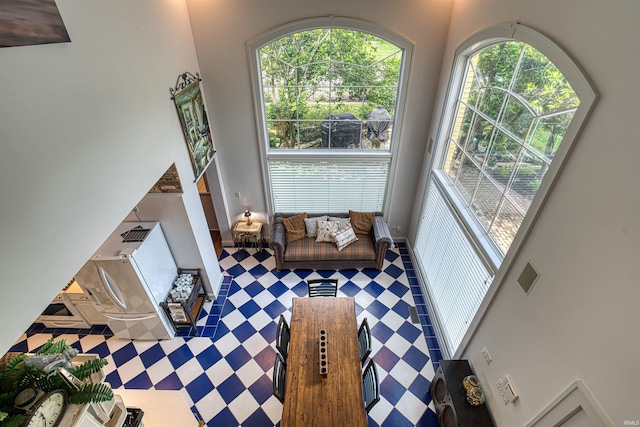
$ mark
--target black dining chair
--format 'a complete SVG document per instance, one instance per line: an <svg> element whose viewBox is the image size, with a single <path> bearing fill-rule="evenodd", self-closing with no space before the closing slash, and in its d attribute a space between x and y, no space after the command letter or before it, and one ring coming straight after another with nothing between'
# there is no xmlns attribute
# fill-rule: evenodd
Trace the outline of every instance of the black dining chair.
<svg viewBox="0 0 640 427"><path fill-rule="evenodd" d="M366 358L370 355L371 351L371 347L372 341L370 329L368 323L367 318L364 318L358 330L358 336L359 350L361 362L364 367Z"/></svg>
<svg viewBox="0 0 640 427"><path fill-rule="evenodd" d="M275 344L276 348L280 353L286 362L288 353L288 349L290 340L290 328L284 316L280 315L279 321L277 327L276 336L276 340Z"/></svg>
<svg viewBox="0 0 640 427"><path fill-rule="evenodd" d="M338 280L336 279L311 279L307 281L309 297L337 297Z"/></svg>
<svg viewBox="0 0 640 427"><path fill-rule="evenodd" d="M374 360L372 358L364 370L363 375L363 379L364 401L367 414L371 409L380 399L380 391L377 370Z"/></svg>
<svg viewBox="0 0 640 427"><path fill-rule="evenodd" d="M282 403L284 403L285 390L286 372L286 364L281 354L276 353L276 358L274 363L273 376L272 378L273 382L273 393L276 398Z"/></svg>

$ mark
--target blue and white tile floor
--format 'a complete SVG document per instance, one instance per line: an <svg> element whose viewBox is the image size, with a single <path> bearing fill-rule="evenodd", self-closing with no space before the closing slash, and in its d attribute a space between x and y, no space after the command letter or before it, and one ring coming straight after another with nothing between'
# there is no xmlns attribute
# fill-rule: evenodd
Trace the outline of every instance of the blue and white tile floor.
<svg viewBox="0 0 640 427"><path fill-rule="evenodd" d="M395 249L387 251L383 272L374 269L329 271L294 270L276 271L274 258L268 249L260 252L225 248L219 262L226 279L216 300L206 303L198 323L199 337L187 336L194 331L183 330L174 340L156 341L132 341L114 337L106 327L92 330L50 330L39 324L34 324L13 347L10 351L35 351L51 337L62 338L82 352L98 354L109 361L106 380L115 388L180 390L196 416L210 426L243 426L258 427L279 425L283 405L272 395L271 375L275 356L274 344L277 321L281 313L290 321L292 298L307 295L306 279L314 277L332 277L340 279L338 296L355 297L359 324L366 316L371 328L373 340L372 356L377 364L380 378L381 399L369 413L369 426L438 426L428 389L441 356L429 316L405 245L401 242ZM411 324L408 308L416 305L422 325Z"/></svg>

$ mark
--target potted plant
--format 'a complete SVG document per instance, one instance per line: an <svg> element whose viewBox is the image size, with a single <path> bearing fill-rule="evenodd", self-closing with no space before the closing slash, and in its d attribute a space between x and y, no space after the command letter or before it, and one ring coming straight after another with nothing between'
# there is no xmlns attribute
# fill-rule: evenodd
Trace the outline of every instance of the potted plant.
<svg viewBox="0 0 640 427"><path fill-rule="evenodd" d="M34 354L19 354L8 361L3 372L0 372L0 427L18 427L22 425L26 418L24 411L15 405L17 396L25 390L30 389L43 393L50 392L54 390L66 390L69 404L84 404L108 401L114 398L113 392L109 384L101 382L95 383L91 382L91 375L100 371L108 362L103 358L90 359L77 366L71 365L71 359L77 355L78 351L70 346L64 340L54 341L52 337ZM61 373L67 374L66 380Z"/></svg>

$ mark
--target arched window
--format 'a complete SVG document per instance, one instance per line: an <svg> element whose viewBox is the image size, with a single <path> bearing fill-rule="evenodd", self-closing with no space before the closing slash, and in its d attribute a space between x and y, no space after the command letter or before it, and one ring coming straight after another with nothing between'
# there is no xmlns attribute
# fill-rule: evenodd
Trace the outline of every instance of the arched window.
<svg viewBox="0 0 640 427"><path fill-rule="evenodd" d="M251 42L249 48L254 74L254 91L262 156L266 167L266 181L271 211L311 212L359 210L364 211L383 211L402 112L403 76L410 56L411 46L407 41L372 24L352 19L330 17L303 21L282 27Z"/></svg>
<svg viewBox="0 0 640 427"><path fill-rule="evenodd" d="M560 48L540 34L519 25L496 27L472 37L458 50L431 170L414 249L449 354L453 355L463 341L492 283L498 286L508 263L512 260L559 172L596 97L581 71Z"/></svg>

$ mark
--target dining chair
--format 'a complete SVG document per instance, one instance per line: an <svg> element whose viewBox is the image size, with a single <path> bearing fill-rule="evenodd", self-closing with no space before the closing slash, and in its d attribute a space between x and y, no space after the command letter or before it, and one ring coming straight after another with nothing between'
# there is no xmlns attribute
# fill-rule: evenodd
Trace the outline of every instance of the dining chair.
<svg viewBox="0 0 640 427"><path fill-rule="evenodd" d="M363 379L364 401L367 414L371 409L380 399L380 390L377 369L374 360L371 358L363 373Z"/></svg>
<svg viewBox="0 0 640 427"><path fill-rule="evenodd" d="M290 340L290 328L284 316L280 315L279 321L277 326L276 337L276 342L275 344L276 348L280 353L286 362L288 353L288 349Z"/></svg>
<svg viewBox="0 0 640 427"><path fill-rule="evenodd" d="M359 350L361 362L364 367L366 358L370 355L371 351L371 347L372 341L370 329L368 323L367 318L364 318L358 330L358 336Z"/></svg>
<svg viewBox="0 0 640 427"><path fill-rule="evenodd" d="M284 359L280 353L276 353L276 358L274 363L273 376L272 378L273 382L273 393L276 398L282 403L284 403L285 390L286 368L286 364Z"/></svg>
<svg viewBox="0 0 640 427"><path fill-rule="evenodd" d="M309 297L337 297L338 279L326 279L311 279L307 281Z"/></svg>

